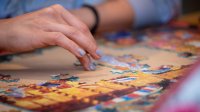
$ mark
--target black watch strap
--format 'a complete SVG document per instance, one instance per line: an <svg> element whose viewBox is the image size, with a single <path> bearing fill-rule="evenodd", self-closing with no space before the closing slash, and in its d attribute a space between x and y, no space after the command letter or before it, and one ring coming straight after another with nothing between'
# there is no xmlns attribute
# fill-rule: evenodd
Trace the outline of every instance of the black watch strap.
<svg viewBox="0 0 200 112"><path fill-rule="evenodd" d="M83 7L89 8L93 13L95 18L95 22L91 29L90 30L92 34L95 34L99 25L99 22L100 20L98 12L95 7L94 7L90 5L84 4Z"/></svg>

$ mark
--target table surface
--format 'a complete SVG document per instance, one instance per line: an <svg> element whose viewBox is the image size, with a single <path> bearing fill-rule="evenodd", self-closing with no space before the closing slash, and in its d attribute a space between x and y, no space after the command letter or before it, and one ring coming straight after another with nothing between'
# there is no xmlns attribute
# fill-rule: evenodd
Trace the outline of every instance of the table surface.
<svg viewBox="0 0 200 112"><path fill-rule="evenodd" d="M80 78L79 82L85 82L88 84L93 84L102 80L106 80L122 76L131 74L127 73L121 74L122 73L115 74L111 72L114 69L111 67L97 65L97 71L84 71L82 67L73 65L77 60L73 55L64 49L59 47L50 47L52 48L43 49L41 53L35 53L23 54L15 56L11 62L6 62L0 63L0 73L5 74L10 74L14 78L20 78L20 82L15 82L12 84L32 84L36 83L37 84L45 82L49 80L52 80L51 75L60 74L64 74L68 73L70 77L71 76L76 76ZM168 50L164 49L170 47L166 45L167 41L165 41L165 36L169 36L168 34L160 33L151 37L160 37L164 38L164 41L155 40L149 42L153 42L160 43L161 47L165 47L165 48L159 48L147 46L141 43L126 47L122 47L108 42L99 45L100 50L103 51L103 55L111 55L115 57L126 55L132 55L141 58L141 61L139 61L139 64L148 64L152 68L158 68L164 65L168 65L176 67L180 67L184 65L190 65L197 61L193 58L189 58L181 57L177 54L180 52L184 52L184 50L188 50L188 48L181 49L181 51L172 50ZM140 75L144 78L155 77L159 79L167 78L170 74L160 75L151 75L150 76ZM13 83L0 82L2 88L6 88ZM174 33L179 36L184 36L182 35L186 32L181 30ZM184 39L183 47L187 45L185 43L194 41L190 39ZM170 77L175 78L180 74L175 73L170 75ZM189 46L189 52L191 48L194 49L194 47ZM173 38L171 41L169 38L168 42L173 41ZM200 42L199 40L195 40L196 42ZM170 46L171 46L174 46L172 42ZM175 41L178 43L179 39ZM137 77L141 77L140 76L136 74ZM140 82L136 84L141 84Z"/></svg>
<svg viewBox="0 0 200 112"><path fill-rule="evenodd" d="M49 80L51 79L50 75L58 74L63 73L68 73L74 76L76 76L80 77L81 81L91 82L95 82L104 79L108 79L114 77L116 77L116 75L111 74L109 68L102 68L101 66L97 66L97 70L95 71L84 71L82 67L78 67L74 66L74 62L76 62L76 58L70 53L62 48L57 47L53 48L44 50L42 54L35 55L31 56L31 54L29 55L25 55L16 57L10 62L1 63L0 66L0 72L3 73L7 74L11 74L15 77L19 77L23 79L38 80L44 81ZM104 47L105 46L100 46L100 50L101 50L106 54L111 54L116 56L120 56L126 54L131 54L140 56L148 58L148 60L145 60L141 61L141 64L147 64L151 66L152 67L158 67L162 65L172 65L177 66L184 65L188 65L193 63L193 60L188 59L177 56L177 53L153 49L151 49L144 47L131 47L124 50L120 50Z"/></svg>

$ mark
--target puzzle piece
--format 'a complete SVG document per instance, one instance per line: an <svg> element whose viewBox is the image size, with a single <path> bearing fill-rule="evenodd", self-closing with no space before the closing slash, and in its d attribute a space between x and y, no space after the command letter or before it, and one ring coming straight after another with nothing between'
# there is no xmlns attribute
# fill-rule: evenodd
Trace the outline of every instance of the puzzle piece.
<svg viewBox="0 0 200 112"><path fill-rule="evenodd" d="M111 80L109 81L111 82L115 82L122 83L131 81L136 80L136 77L127 77L123 78L119 78Z"/></svg>
<svg viewBox="0 0 200 112"><path fill-rule="evenodd" d="M153 86L149 85L151 86L146 86L129 94L121 96L122 97L118 97L108 101L102 103L86 109L85 109L80 112L94 112L111 111L115 111L120 110L124 112L125 111L130 112L128 111L136 110L133 107L133 103L136 102L142 98L140 97L147 97L153 94L155 94L162 90L162 87L157 86ZM154 100L156 98L155 96ZM123 107L128 107L126 108Z"/></svg>
<svg viewBox="0 0 200 112"><path fill-rule="evenodd" d="M172 70L173 67L173 69L177 69L177 68L171 65L163 65L155 69L148 68L150 69L148 69L142 70L143 73L150 74L160 74L168 72Z"/></svg>
<svg viewBox="0 0 200 112"><path fill-rule="evenodd" d="M113 69L109 72L112 72L114 74L124 74L126 72L122 70Z"/></svg>
<svg viewBox="0 0 200 112"><path fill-rule="evenodd" d="M200 41L191 41L185 44L190 45L195 47L200 48Z"/></svg>
<svg viewBox="0 0 200 112"><path fill-rule="evenodd" d="M0 74L0 81L3 82L10 83L15 82L17 82L21 79L17 78L12 78L11 75Z"/></svg>
<svg viewBox="0 0 200 112"><path fill-rule="evenodd" d="M187 58L193 56L194 54L190 52L182 52L178 53L178 56L185 58Z"/></svg>
<svg viewBox="0 0 200 112"><path fill-rule="evenodd" d="M92 84L85 82L79 82L79 77L66 74L51 75L52 80L48 81L38 84L24 85L25 86L13 85L17 88L4 89L4 85L0 90L0 101L5 103L9 105L12 105L23 108L36 111L57 111L61 112L72 111L78 111L84 108L92 106L90 111L120 111L124 112L133 111L140 111L144 106L140 105L145 105L150 107L153 103L153 99L155 100L159 95L151 96L152 93L159 91L168 87L172 83L176 82L178 78L182 76L183 69L187 67L177 66L173 66L167 65L156 68L152 68L149 64L141 64L140 62L144 60L148 61L149 56L145 57L141 56L136 56L132 54L132 46L130 52L131 53L127 53L125 48L115 45L112 50L119 50L120 54L124 54L119 56L105 55L103 54L102 58L97 63L97 64L108 68L112 74L121 74L116 77L111 79L106 79L102 81L98 81ZM192 41L198 41L198 37L196 40L191 39L194 35L190 35L190 33L181 31L177 33L173 31L169 33L168 29L158 29L162 31L158 33L154 31L153 35L149 30L142 36L148 37L145 43L141 44L139 47L145 47L149 49L154 49L166 52L183 53L180 55L190 58L197 55L200 50L198 46L199 43L193 43L189 45L184 43ZM0 75L0 81L9 82L18 82L18 80L11 80L10 76L4 75L5 76ZM80 62L78 61L73 64L76 66L81 66ZM107 70L106 73L110 73ZM85 110L87 112L90 110Z"/></svg>

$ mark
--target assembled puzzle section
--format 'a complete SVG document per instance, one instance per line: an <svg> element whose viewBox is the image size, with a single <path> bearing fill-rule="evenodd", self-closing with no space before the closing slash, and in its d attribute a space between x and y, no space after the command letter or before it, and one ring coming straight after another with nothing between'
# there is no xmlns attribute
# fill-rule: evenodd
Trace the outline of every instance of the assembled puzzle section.
<svg viewBox="0 0 200 112"><path fill-rule="evenodd" d="M173 69L173 66L169 66L161 67L161 72L154 74L150 72L145 72L151 67L148 65L143 65L139 64L140 59L144 58L137 59L131 55L117 56L119 57L107 56L105 54L97 65L112 68L110 73L117 76L115 78L102 80L97 82L93 84L89 84L84 82L78 82L80 77L73 76L69 76L69 74L64 74L52 75L50 76L52 80L45 82L37 84L27 84L19 86L15 86L5 89L1 90L0 100L3 104L10 105L24 109L28 110L37 111L73 111L81 110L86 108L96 110L102 111L108 107L112 106L114 110L115 109L113 105L123 102L131 101L140 99L149 95L160 91L168 87L170 83L175 82L165 78L161 77L157 74L163 74L162 68L171 68L167 71L163 71L170 73L169 71L174 70L170 72L181 70L183 68ZM177 74L175 78L181 75ZM117 71L119 72L113 72L113 70ZM6 80L4 83L8 83ZM10 77L8 80L12 78ZM170 79L174 79L173 77Z"/></svg>
<svg viewBox="0 0 200 112"><path fill-rule="evenodd" d="M53 80L40 84L32 84L21 87L13 87L3 91L1 91L0 101L5 104L11 105L25 109L29 110L38 111L70 111L79 110L96 105L102 103L108 104L106 103L109 102L116 103L120 102L118 97L133 99L132 97L129 98L128 96L135 96L140 97L162 89L162 87L156 84L163 80L152 76L153 80L146 79L146 81L136 73L137 74L131 74L123 76L108 80L104 80L97 82L94 84L81 83L76 81L68 81L69 78L63 79L57 79ZM134 85L134 79L141 83L138 84L137 81ZM144 85L152 85L148 86L144 87ZM148 89L149 87L149 91L147 91Z"/></svg>
<svg viewBox="0 0 200 112"><path fill-rule="evenodd" d="M105 52L100 60L95 63L97 67L103 69L108 76L112 76L113 78L105 77L101 80L91 83L83 81L78 75L71 75L71 73L58 74L49 76L49 80L38 83L29 84L32 82L27 83L23 83L24 79L14 78L10 75L4 74L0 74L0 82L1 86L0 93L0 107L6 112L14 110L21 112L26 111L47 111L64 112L72 111L95 112L115 111L124 112L128 112L133 109L139 111L148 111L161 94L169 88L170 88L171 83L176 83L186 70L190 69L190 65L194 63L199 55L200 46L198 45L200 42L199 33L188 30L180 29L182 30L172 29L174 30L159 29L162 31L157 31L153 30L147 30L145 33L146 40L141 44L133 46L129 46L129 48L122 48L116 45L108 46L104 46ZM173 58L169 63L166 59L160 66L157 61L161 61L168 58ZM79 62L75 62L73 66L77 68L81 66ZM98 69L92 74L101 74L100 70ZM163 57L159 57L159 52L163 53ZM89 80L94 80L94 77ZM138 49L144 49L139 51ZM180 59L178 60L172 60L174 59Z"/></svg>

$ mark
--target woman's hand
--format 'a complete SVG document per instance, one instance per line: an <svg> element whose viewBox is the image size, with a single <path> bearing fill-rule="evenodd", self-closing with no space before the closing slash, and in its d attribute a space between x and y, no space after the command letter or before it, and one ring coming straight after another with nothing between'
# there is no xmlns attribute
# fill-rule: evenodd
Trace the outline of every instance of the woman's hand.
<svg viewBox="0 0 200 112"><path fill-rule="evenodd" d="M2 50L6 52L12 53L30 51L39 48L56 45L64 48L69 51L77 57L83 65L86 70L94 70L95 67L90 60L90 56L95 59L99 59L100 57L97 52L97 47L96 43L87 26L68 11L59 5L55 5L45 8L35 12L25 14L14 18L8 19L0 20L0 51Z"/></svg>

